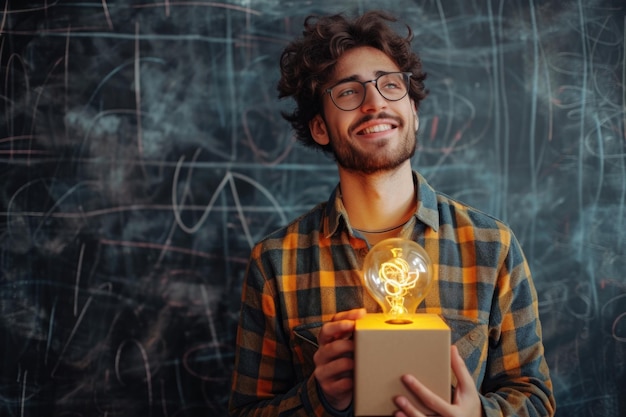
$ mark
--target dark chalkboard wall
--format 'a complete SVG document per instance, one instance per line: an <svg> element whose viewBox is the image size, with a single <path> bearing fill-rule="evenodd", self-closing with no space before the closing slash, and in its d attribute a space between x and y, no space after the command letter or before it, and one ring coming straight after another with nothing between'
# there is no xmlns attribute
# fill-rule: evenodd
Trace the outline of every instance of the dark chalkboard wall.
<svg viewBox="0 0 626 417"><path fill-rule="evenodd" d="M327 197L337 180L333 162L296 144L289 128L278 114L292 103L276 99L277 61L284 44L301 32L303 18L311 13L367 10L381 5L380 1L195 0L144 1L136 0L0 0L0 205L0 414L4 416L224 416L226 412L241 284L251 245L262 237ZM559 1L505 0L398 1L387 6L415 30L414 50L422 54L431 94L422 107L419 151L413 163L437 188L508 222L521 240L535 277L547 352L560 416L626 416L626 146L624 4L622 0Z"/></svg>

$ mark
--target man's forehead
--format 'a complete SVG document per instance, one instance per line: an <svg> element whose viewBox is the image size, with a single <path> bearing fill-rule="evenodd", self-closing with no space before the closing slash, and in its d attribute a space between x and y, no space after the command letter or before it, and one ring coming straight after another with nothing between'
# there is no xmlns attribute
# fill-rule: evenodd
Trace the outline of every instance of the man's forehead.
<svg viewBox="0 0 626 417"><path fill-rule="evenodd" d="M332 79L337 80L352 78L356 79L365 80L374 78L378 76L382 73L399 71L398 67L393 60L382 51L371 47L356 47L345 51L338 60L333 72Z"/></svg>

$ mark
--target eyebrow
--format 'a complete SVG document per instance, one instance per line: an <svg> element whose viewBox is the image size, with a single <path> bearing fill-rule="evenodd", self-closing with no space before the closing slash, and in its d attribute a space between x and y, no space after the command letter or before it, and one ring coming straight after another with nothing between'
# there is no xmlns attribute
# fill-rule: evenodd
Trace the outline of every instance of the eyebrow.
<svg viewBox="0 0 626 417"><path fill-rule="evenodd" d="M353 75L346 77L338 80L338 81L332 83L328 88L332 88L335 86L345 82L356 81L360 81L359 77L356 75ZM395 72L400 72L398 71L389 71L379 70L374 73L375 76L374 79L379 77L385 74L387 74Z"/></svg>

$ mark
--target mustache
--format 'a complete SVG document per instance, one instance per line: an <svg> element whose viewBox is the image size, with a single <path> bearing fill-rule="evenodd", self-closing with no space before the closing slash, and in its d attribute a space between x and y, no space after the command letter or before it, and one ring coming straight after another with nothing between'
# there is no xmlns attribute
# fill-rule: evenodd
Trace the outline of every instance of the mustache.
<svg viewBox="0 0 626 417"><path fill-rule="evenodd" d="M358 120L350 126L350 131L353 132L356 128L364 123L374 120L381 119L394 120L398 125L398 127L404 127L404 122L401 118L397 116L393 116L383 112L377 115L368 115L364 116Z"/></svg>

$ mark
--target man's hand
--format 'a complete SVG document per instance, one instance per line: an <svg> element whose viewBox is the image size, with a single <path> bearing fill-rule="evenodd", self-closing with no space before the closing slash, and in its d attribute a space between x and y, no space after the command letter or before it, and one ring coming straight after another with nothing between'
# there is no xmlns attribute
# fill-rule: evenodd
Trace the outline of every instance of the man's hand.
<svg viewBox="0 0 626 417"><path fill-rule="evenodd" d="M412 375L404 375L401 380L414 395L420 399L422 403L440 416L445 417L465 416L466 417L482 417L482 411L481 402L474 382L463 360L459 354L456 346L451 346L451 365L458 382L455 390L454 397L451 404L449 404L427 388ZM409 399L403 396L398 396L394 400L399 409L394 415L396 417L424 417L424 415L411 403Z"/></svg>
<svg viewBox="0 0 626 417"><path fill-rule="evenodd" d="M354 342L352 338L356 319L363 317L366 313L365 309L361 308L338 313L328 322L323 325L318 337L319 347L313 358L316 366L314 375L326 399L332 407L338 410L344 410L351 404L353 394Z"/></svg>

